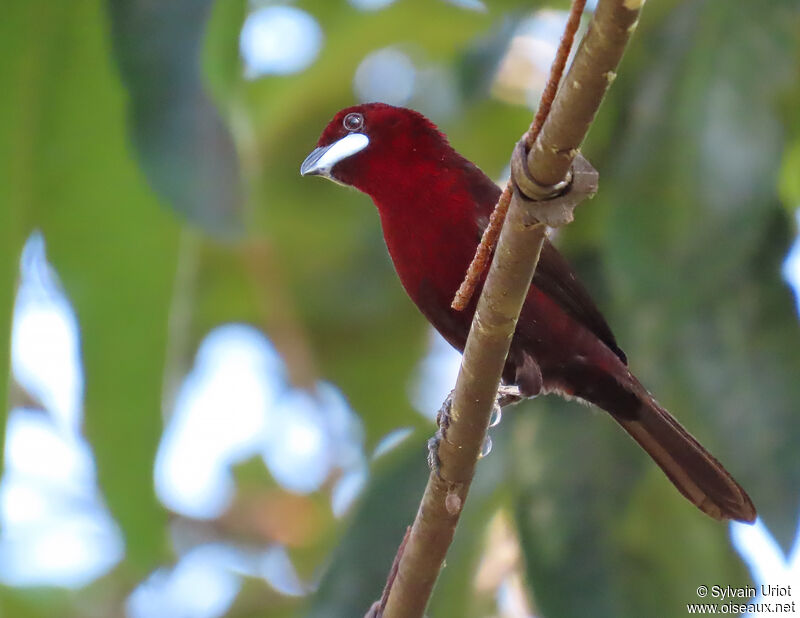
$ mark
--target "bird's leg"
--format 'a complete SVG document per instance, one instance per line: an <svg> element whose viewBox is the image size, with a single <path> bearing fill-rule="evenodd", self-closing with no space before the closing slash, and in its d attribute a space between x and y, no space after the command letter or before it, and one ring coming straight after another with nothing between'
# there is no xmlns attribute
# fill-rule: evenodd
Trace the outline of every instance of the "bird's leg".
<svg viewBox="0 0 800 618"><path fill-rule="evenodd" d="M438 455L438 449L441 442L445 437L451 418L451 411L454 391L450 391L436 415L437 432L428 441L428 463L431 470L439 474L440 462ZM498 389L489 426L493 427L500 422L501 408L518 403L526 398L517 386L501 384Z"/></svg>

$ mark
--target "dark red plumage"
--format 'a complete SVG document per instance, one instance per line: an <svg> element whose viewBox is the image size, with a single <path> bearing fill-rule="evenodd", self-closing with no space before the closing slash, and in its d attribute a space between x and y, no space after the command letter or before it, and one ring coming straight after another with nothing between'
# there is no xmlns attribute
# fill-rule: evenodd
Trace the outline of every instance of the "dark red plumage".
<svg viewBox="0 0 800 618"><path fill-rule="evenodd" d="M379 104L365 104L340 111L325 129L315 150L303 163L302 174L320 174L369 194L378 208L386 243L403 286L424 315L451 345L463 351L476 303L477 293L467 310L459 312L450 307L501 191L480 169L456 153L433 124L415 111ZM662 408L628 370L627 361L606 322L564 258L546 240L533 281L522 310L503 374L505 383L518 385L526 395L550 392L582 398L609 412L661 467L678 489L699 508L716 519L755 520L755 509L746 493L717 461Z"/></svg>

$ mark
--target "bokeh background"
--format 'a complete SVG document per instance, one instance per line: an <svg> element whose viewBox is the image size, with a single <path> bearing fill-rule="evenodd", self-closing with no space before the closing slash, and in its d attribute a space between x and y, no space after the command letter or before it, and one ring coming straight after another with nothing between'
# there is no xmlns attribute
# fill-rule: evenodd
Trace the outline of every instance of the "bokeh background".
<svg viewBox="0 0 800 618"><path fill-rule="evenodd" d="M355 102L378 100L414 107L438 122L458 150L501 181L513 144L529 123L564 22L567 4L508 0L338 0L296 1L11 0L0 18L0 354L4 454L0 495L0 612L9 617L361 616L379 595L396 547L414 514L426 478L425 445L435 411L453 384L459 357L433 333L401 290L385 250L373 205L361 194L298 173L299 165L334 112ZM483 461L429 611L431 617L683 616L699 585L800 584L800 330L793 286L800 282L796 211L800 203L800 4L795 0L730 4L728 0L650 2L584 150L601 174L601 191L555 239L591 288L641 379L730 469L751 494L762 516L755 526L724 526L702 517L608 418L577 405L543 398L511 410L492 432L493 449Z"/></svg>

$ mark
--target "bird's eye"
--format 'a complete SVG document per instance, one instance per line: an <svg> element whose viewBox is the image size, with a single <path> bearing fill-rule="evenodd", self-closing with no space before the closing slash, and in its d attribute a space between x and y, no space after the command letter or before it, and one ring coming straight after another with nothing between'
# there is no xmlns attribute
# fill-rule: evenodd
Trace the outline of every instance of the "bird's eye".
<svg viewBox="0 0 800 618"><path fill-rule="evenodd" d="M353 112L346 115L343 120L343 125L346 130L351 131L356 131L362 128L364 123L364 119L362 114Z"/></svg>

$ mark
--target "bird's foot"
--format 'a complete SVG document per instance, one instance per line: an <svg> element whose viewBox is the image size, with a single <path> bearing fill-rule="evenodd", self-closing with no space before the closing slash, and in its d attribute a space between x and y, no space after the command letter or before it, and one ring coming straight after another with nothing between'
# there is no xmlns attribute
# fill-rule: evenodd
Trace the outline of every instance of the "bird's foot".
<svg viewBox="0 0 800 618"><path fill-rule="evenodd" d="M490 417L489 428L495 427L501 422L502 416L502 410L504 407L518 403L526 398L517 386L513 385L503 385L501 384L498 389L496 399L493 405L493 409ZM484 446L485 453L481 452L484 457L491 449L491 440L487 433L486 442L489 444Z"/></svg>
<svg viewBox="0 0 800 618"><path fill-rule="evenodd" d="M428 441L428 462L429 468L439 476L440 464L440 460L438 456L438 449L441 442L445 437L446 431L450 424L452 403L454 391L451 391L448 395L437 413L436 422L438 428L435 434Z"/></svg>
<svg viewBox="0 0 800 618"><path fill-rule="evenodd" d="M444 401L437 413L436 420L437 427L442 431L446 431L449 426L451 417L451 412L454 393L456 391L451 390Z"/></svg>
<svg viewBox="0 0 800 618"><path fill-rule="evenodd" d="M448 395L437 413L436 422L438 428L434 436L429 439L427 444L428 450L427 460L430 469L439 476L440 460L438 454L439 445L446 435L451 419L451 413L454 391L451 391ZM489 428L500 424L502 408L518 403L526 398L517 386L500 384L490 419ZM486 456L491 449L491 439L487 434L481 452L481 457Z"/></svg>
<svg viewBox="0 0 800 618"><path fill-rule="evenodd" d="M511 405L517 404L527 398L527 397L523 395L519 387L515 385L509 385L501 384L498 389L495 405L501 408Z"/></svg>
<svg viewBox="0 0 800 618"><path fill-rule="evenodd" d="M427 459L428 465L431 471L441 478L440 472L441 464L438 454L439 446L443 438L442 430L437 430L435 434L427 441L428 454Z"/></svg>

